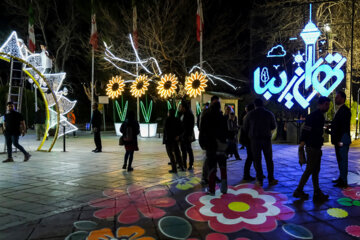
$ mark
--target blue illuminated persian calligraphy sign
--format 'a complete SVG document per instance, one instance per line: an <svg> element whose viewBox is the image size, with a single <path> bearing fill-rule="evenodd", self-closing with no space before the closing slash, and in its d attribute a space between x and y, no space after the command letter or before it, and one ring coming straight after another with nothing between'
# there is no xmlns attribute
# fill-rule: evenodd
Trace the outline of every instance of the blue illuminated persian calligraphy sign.
<svg viewBox="0 0 360 240"><path fill-rule="evenodd" d="M289 109L293 107L295 101L304 109L308 107L311 101L317 93L323 96L327 96L338 87L344 78L344 73L342 69L347 59L338 53L331 54L330 52L325 58L320 58L316 59L316 44L321 33L315 24L311 20L311 4L310 6L310 19L300 34L305 44L305 54L301 54L299 50L296 55L293 55L294 61L297 65L291 80L285 70L281 70L278 65L271 65L279 72L273 76L267 67L257 67L254 72L254 89L256 93L261 95L268 100L275 95L279 95L277 101L280 103L284 102L285 106ZM282 45L277 45L268 52L267 57L284 57L286 52Z"/></svg>

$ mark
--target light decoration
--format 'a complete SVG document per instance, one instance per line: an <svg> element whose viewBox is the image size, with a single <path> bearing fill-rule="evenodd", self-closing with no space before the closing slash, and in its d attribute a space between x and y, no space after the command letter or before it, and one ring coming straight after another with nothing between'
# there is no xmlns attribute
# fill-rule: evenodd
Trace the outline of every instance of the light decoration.
<svg viewBox="0 0 360 240"><path fill-rule="evenodd" d="M56 137L60 137L63 135L77 130L77 127L68 122L66 118L62 116L70 111L74 108L76 101L70 101L67 97L63 96L65 92L60 90L63 82L66 76L66 73L51 73L45 74L45 69L42 65L40 54L36 53L32 54L17 36L16 32L14 31L0 48L0 52L19 58L23 63L23 71L29 75L29 82L32 83L35 81L39 84L39 89L43 95L44 90L50 90L51 94L44 94L44 100L46 103L50 117L48 127L45 132L47 136L48 129L57 125L58 114L60 115L59 122L62 127L59 128L59 133ZM10 60L9 56L4 55L1 58L5 60ZM38 150L40 150L46 138L45 135ZM56 111L51 110L57 104ZM65 132L63 132L64 127L65 125Z"/></svg>
<svg viewBox="0 0 360 240"><path fill-rule="evenodd" d="M115 101L115 104L118 115L120 119L120 122L124 122L126 117L128 106L128 101L126 101L125 106L121 107L120 106L116 99ZM123 106L123 102L122 100L122 104Z"/></svg>
<svg viewBox="0 0 360 240"><path fill-rule="evenodd" d="M146 100L146 105L145 107L142 101L140 101L140 104L143 116L144 116L145 123L149 123L151 118L152 109L153 103L152 99L149 104L148 106L147 102Z"/></svg>
<svg viewBox="0 0 360 240"><path fill-rule="evenodd" d="M196 97L197 95L201 95L201 93L205 91L205 89L207 86L207 82L206 75L203 74L196 71L197 72L193 73L188 77L187 78L185 82L185 88L184 88L187 92L187 94L191 97Z"/></svg>
<svg viewBox="0 0 360 240"><path fill-rule="evenodd" d="M131 84L131 88L130 93L131 91L132 96L136 97L140 97L145 94L145 93L148 89L149 84L149 80L147 76L145 75L141 75L137 77L135 81Z"/></svg>
<svg viewBox="0 0 360 240"><path fill-rule="evenodd" d="M267 56L268 58L273 57L284 57L286 54L286 52L283 46L281 45L276 45L278 46L274 46L269 52L268 50Z"/></svg>
<svg viewBox="0 0 360 240"><path fill-rule="evenodd" d="M316 53L315 55L316 44L321 33L315 24L311 20L311 3L310 6L310 20L300 34L305 43L305 61L299 51L294 57L294 61L299 66L295 69L295 73L288 83L288 74L284 71L280 72L278 76L269 77L265 82L262 74L265 68L266 67L259 67L254 70L254 89L257 94L263 95L264 98L268 100L274 95L278 94L280 95L277 100L280 104L285 99L285 105L289 110L294 104L294 100L304 109L308 107L311 101L317 93L323 96L327 96L338 87L344 78L344 73L341 69L346 62L346 58L337 53L330 53L324 58L320 58L316 60ZM307 90L305 95L299 89L300 87Z"/></svg>
<svg viewBox="0 0 360 240"><path fill-rule="evenodd" d="M166 74L164 75L163 75L158 83L158 88L157 86L158 92L158 93L162 98L166 98L171 97L171 95L175 93L175 91L177 88L178 81L176 76L173 74Z"/></svg>
<svg viewBox="0 0 360 240"><path fill-rule="evenodd" d="M121 95L124 90L125 85L124 80L122 80L120 76L114 76L116 77L112 77L112 78L107 85L106 91L106 95L110 97L112 99L114 99Z"/></svg>

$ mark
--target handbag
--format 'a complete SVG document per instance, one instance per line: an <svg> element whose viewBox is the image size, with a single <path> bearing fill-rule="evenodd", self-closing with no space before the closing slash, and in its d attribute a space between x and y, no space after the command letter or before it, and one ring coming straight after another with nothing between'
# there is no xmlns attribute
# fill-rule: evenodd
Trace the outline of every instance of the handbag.
<svg viewBox="0 0 360 240"><path fill-rule="evenodd" d="M122 146L124 145L124 139L122 135L119 139L119 145Z"/></svg>

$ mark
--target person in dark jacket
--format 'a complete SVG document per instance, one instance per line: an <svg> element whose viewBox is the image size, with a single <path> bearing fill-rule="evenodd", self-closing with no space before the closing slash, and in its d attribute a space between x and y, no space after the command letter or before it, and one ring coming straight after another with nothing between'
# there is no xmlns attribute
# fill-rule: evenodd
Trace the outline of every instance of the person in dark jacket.
<svg viewBox="0 0 360 240"><path fill-rule="evenodd" d="M99 110L98 109L98 105L99 104L95 103L92 105L93 111L91 122L92 126L94 135L94 140L96 147L92 152L99 153L97 152L102 152L102 147L100 131L101 131L101 124L102 116Z"/></svg>
<svg viewBox="0 0 360 240"><path fill-rule="evenodd" d="M45 112L41 107L37 107L37 111L35 112L35 116L34 121L36 133L37 139L37 141L40 141L40 138L44 136L45 130Z"/></svg>
<svg viewBox="0 0 360 240"><path fill-rule="evenodd" d="M138 145L137 136L140 132L140 129L138 121L137 122L135 118L135 114L132 110L128 113L128 117L126 120L121 126L120 131L123 135L124 143L125 150L126 150L124 158L124 163L122 168L126 170L126 167L128 172L133 171L132 164L134 152L139 150ZM128 165L127 164L127 160L129 160Z"/></svg>
<svg viewBox="0 0 360 240"><path fill-rule="evenodd" d="M187 102L182 102L180 105L180 117L179 117L183 131L183 132L180 137L180 141L182 156L183 164L184 168L187 168L187 155L189 155L189 166L188 170L193 170L194 157L192 147L191 145L193 141L195 141L194 129L195 119L193 114L191 111Z"/></svg>
<svg viewBox="0 0 360 240"><path fill-rule="evenodd" d="M253 162L253 158L252 156L250 140L244 129L244 127L241 128L240 142L242 145L246 147L247 157L245 162L244 169L243 180L246 181L252 181L256 179L250 175L250 169ZM248 104L245 109L246 113L243 117L245 119L248 113L255 109L255 107L253 103L249 104Z"/></svg>
<svg viewBox="0 0 360 240"><path fill-rule="evenodd" d="M295 191L294 190L293 196L299 198L308 199L309 195L304 192L303 189L311 174L312 175L312 179L314 191L313 200L318 201L324 201L328 200L329 196L324 194L320 189L319 184L319 175L321 163L322 150L321 149L324 140L323 137L323 129L325 121L324 113L326 113L329 109L330 98L321 96L318 101L318 108L307 117L303 128L301 134L300 138L299 153L306 146L307 163L306 168Z"/></svg>
<svg viewBox="0 0 360 240"><path fill-rule="evenodd" d="M238 133L239 129L237 117L236 117L234 112L232 110L229 114L227 121L228 133L227 139L228 145L227 155L230 157L233 155L235 155L236 160L242 160L238 152Z"/></svg>
<svg viewBox="0 0 360 240"><path fill-rule="evenodd" d="M219 101L212 103L209 109L202 118L200 128L201 136L199 140L201 147L205 149L209 172L209 188L208 193L211 195L215 195L215 187L216 179L217 165L219 165L221 174L221 185L220 190L223 194L227 193L227 181L226 158L226 153L227 145L226 141L227 133L227 123L225 118L221 112L221 106Z"/></svg>
<svg viewBox="0 0 360 240"><path fill-rule="evenodd" d="M340 177L332 182L336 183L334 187L347 188L348 163L348 159L349 145L351 144L350 129L351 112L349 108L345 104L346 98L346 94L342 91L338 91L335 100L335 104L339 107L336 113L334 118L331 123L330 130L331 128L331 142L335 147L335 151L339 169L340 173Z"/></svg>
<svg viewBox="0 0 360 240"><path fill-rule="evenodd" d="M167 153L170 159L172 169L168 171L171 173L177 173L177 165L179 166L181 171L185 171L181 157L179 147L180 136L182 132L181 124L179 119L175 117L175 111L174 109L170 109L168 113L168 117L165 122L163 138L163 144L165 144Z"/></svg>
<svg viewBox="0 0 360 240"><path fill-rule="evenodd" d="M271 131L276 129L276 123L275 118L273 113L265 109L263 105L263 101L259 99L254 100L255 110L248 113L244 121L244 129L250 140L252 156L253 157L256 174L257 184L261 186L263 185L263 179L264 177L262 167L262 156L261 152L263 152L265 159L267 168L269 185L275 185L279 182L274 177L274 167L272 151L272 145L271 141L272 135Z"/></svg>
<svg viewBox="0 0 360 240"><path fill-rule="evenodd" d="M21 151L24 155L24 160L25 162L29 160L31 156L18 142L19 138L20 135L24 136L26 132L26 127L25 122L21 113L17 112L14 107L14 103L12 102L8 102L7 105L7 112L4 117L4 133L6 142L8 158L2 162L6 163L14 161L12 157L12 145L13 145Z"/></svg>

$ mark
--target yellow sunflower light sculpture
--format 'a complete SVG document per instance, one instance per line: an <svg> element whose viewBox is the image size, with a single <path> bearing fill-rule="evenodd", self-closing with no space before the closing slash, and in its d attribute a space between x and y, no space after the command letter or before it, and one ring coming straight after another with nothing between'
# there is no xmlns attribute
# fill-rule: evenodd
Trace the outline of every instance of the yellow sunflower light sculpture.
<svg viewBox="0 0 360 240"><path fill-rule="evenodd" d="M163 76L162 76L159 82L158 83L158 88L157 86L158 92L158 94L163 98L167 98L171 96L171 95L175 93L175 91L177 88L176 84L178 83L177 77L173 74L167 74Z"/></svg>
<svg viewBox="0 0 360 240"><path fill-rule="evenodd" d="M112 77L112 78L107 85L106 91L106 95L110 98L114 99L121 95L124 90L125 85L124 80L120 79L122 78L118 76L114 76L116 77Z"/></svg>
<svg viewBox="0 0 360 240"><path fill-rule="evenodd" d="M184 88L187 92L187 94L191 97L196 97L197 95L201 95L201 93L205 91L205 89L207 86L207 81L206 77L203 73L195 72L196 73L192 73L189 77L187 77L185 84L185 88Z"/></svg>
<svg viewBox="0 0 360 240"><path fill-rule="evenodd" d="M132 96L136 97L140 97L148 90L149 82L148 77L145 75L139 75L133 83L132 82L130 93L131 91Z"/></svg>

